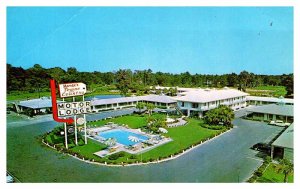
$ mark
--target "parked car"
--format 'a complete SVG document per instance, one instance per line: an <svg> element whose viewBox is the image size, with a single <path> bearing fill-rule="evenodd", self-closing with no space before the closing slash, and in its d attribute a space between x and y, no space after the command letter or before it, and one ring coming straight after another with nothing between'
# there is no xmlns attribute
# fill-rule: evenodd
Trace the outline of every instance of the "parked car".
<svg viewBox="0 0 300 189"><path fill-rule="evenodd" d="M263 152L270 154L271 152L271 145L266 143L258 143L254 145L251 147L251 149Z"/></svg>
<svg viewBox="0 0 300 189"><path fill-rule="evenodd" d="M281 126L289 126L291 123L286 122L286 123L280 120L275 120L277 121L270 121L269 123L270 125Z"/></svg>

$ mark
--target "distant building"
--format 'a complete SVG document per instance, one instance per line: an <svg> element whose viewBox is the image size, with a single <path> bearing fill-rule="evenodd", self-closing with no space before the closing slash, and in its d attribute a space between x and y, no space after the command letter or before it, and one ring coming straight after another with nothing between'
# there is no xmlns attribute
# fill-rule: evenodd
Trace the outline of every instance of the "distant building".
<svg viewBox="0 0 300 189"><path fill-rule="evenodd" d="M32 115L34 115L42 113L48 113L52 112L52 103L51 98L45 97L41 97L43 98L29 100L21 101L17 103L15 103L15 108L18 113L27 112L31 111L32 113Z"/></svg>
<svg viewBox="0 0 300 189"><path fill-rule="evenodd" d="M287 105L293 105L294 103L294 99L285 98L281 97L280 98L270 97L251 96L247 96L246 98L247 102L247 105L256 105L254 106L265 105L270 104L283 103Z"/></svg>

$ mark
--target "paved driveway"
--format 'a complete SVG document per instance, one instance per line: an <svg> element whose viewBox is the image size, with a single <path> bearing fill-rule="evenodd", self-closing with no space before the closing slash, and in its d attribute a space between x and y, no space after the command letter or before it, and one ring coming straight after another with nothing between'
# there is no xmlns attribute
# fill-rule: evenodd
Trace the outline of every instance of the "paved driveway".
<svg viewBox="0 0 300 189"><path fill-rule="evenodd" d="M258 142L268 142L284 128L270 126L262 122L257 122L236 118L234 121L235 128L228 132L202 145L177 159L162 163L142 166L122 167L109 167L87 164L67 156L58 153L48 148L41 146L35 137L52 129L58 123L52 122L48 122L32 124L16 127L12 127L13 125L7 125L7 166L9 171L23 182L128 182L244 182L260 164L262 161L257 152L250 149L250 147Z"/></svg>

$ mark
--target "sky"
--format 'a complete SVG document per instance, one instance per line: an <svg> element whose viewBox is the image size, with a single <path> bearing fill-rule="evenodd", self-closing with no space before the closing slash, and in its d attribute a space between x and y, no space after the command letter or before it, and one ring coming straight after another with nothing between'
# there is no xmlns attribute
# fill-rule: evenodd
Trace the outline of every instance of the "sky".
<svg viewBox="0 0 300 189"><path fill-rule="evenodd" d="M70 67L75 67L80 71L116 71L120 69L128 69L137 70L150 69L154 72L158 71L176 73L189 72L193 74L214 74L239 73L244 70L258 74L274 74L293 73L293 8L289 7L7 7L7 63L27 69L35 64L41 64L44 68L59 67L66 69Z"/></svg>

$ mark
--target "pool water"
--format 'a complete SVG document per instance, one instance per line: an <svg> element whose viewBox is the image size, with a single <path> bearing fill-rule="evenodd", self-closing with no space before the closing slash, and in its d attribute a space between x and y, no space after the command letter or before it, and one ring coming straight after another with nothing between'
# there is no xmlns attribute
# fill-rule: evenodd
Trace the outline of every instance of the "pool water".
<svg viewBox="0 0 300 189"><path fill-rule="evenodd" d="M106 139L111 138L115 138L117 141L117 143L120 143L127 146L134 145L141 142L149 139L149 138L143 135L130 132L129 131L121 130L117 129L119 130L113 130L102 132L101 131L98 135ZM132 141L128 139L129 136L133 136L138 138L139 140L138 142Z"/></svg>

